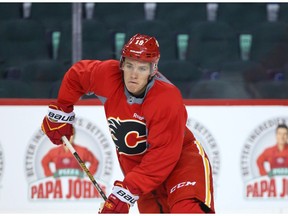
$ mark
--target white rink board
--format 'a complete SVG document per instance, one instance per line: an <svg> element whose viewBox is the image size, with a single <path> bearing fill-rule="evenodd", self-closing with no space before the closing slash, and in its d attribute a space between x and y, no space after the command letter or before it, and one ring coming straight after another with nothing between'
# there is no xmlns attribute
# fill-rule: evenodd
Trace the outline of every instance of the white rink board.
<svg viewBox="0 0 288 216"><path fill-rule="evenodd" d="M232 213L236 214L249 213L257 214L266 213L272 214L277 213L288 213L288 195L285 191L288 186L288 176L282 176L283 185L277 185L278 191L274 193L274 197L266 197L266 189L255 189L254 193L263 193L260 197L246 198L246 183L252 180L263 182L258 176L255 158L266 147L274 144L273 137L274 126L264 129L250 146L248 165L251 170L250 175L242 177L241 160L245 143L251 134L267 121L277 119L288 119L288 110L286 106L187 106L191 127L199 125L211 134L216 144L212 147L205 143L205 135L201 136L201 132L194 133L203 144L209 156L218 151L217 168L217 172L214 179L215 191L215 206L217 213ZM39 199L31 200L29 196L29 185L37 180L46 181L41 172L39 162L43 153L55 145L35 146L34 160L27 160L28 147L36 133L40 128L43 117L47 111L47 106L20 106L13 105L9 106L0 106L1 119L0 124L0 156L4 166L0 172L0 213L51 213L91 214L97 213L101 199L87 199L71 200ZM104 134L109 143L110 148L114 150L114 146L110 137L104 113L103 106L82 106L75 106L75 112L78 118L90 121ZM113 173L106 179L107 193L111 190L111 184L117 179L122 179L123 177L117 163L115 152L113 150ZM34 166L36 175L32 178L27 177L27 162L35 162ZM96 153L97 148L89 144L89 148ZM135 206L129 213L134 214L138 212ZM86 134L83 132L79 139ZM283 194L281 198L281 190L284 190ZM267 181L268 187L271 182Z"/></svg>

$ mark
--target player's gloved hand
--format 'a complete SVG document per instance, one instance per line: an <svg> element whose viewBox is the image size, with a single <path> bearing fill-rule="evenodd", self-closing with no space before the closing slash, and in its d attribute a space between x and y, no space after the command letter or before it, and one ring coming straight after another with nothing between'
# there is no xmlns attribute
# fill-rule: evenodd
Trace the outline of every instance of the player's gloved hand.
<svg viewBox="0 0 288 216"><path fill-rule="evenodd" d="M130 192L125 184L125 183L119 181L115 181L112 193L109 196L105 202L102 208L99 209L99 214L108 213L129 213L129 208L135 204L135 203L139 198L139 196L135 195L134 195Z"/></svg>
<svg viewBox="0 0 288 216"><path fill-rule="evenodd" d="M62 139L61 138L62 136L66 136L69 141L71 139L70 138L73 134L73 127L72 125L75 118L75 115L73 111L73 106L68 107L58 103L54 102L52 102L49 106L48 112L47 116L44 117L41 128L43 132L47 135L51 142L58 145L63 143Z"/></svg>

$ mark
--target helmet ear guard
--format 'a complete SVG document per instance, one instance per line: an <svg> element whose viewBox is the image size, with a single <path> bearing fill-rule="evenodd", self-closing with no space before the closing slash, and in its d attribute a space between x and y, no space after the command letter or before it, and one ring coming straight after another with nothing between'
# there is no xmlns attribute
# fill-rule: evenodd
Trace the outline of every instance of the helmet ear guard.
<svg viewBox="0 0 288 216"><path fill-rule="evenodd" d="M120 60L120 66L121 70L126 57L142 61L151 63L151 77L155 75L158 70L158 64L160 57L159 44L155 37L151 37L146 35L139 34L135 34L123 47L122 52Z"/></svg>

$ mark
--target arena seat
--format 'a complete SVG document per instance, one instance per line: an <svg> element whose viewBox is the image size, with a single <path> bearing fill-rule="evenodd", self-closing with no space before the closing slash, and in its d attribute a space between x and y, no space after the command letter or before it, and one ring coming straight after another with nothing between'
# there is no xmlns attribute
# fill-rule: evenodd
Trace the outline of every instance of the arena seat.
<svg viewBox="0 0 288 216"><path fill-rule="evenodd" d="M265 22L267 19L267 14L266 3L238 3L240 2L234 3L229 3L231 2L227 3L220 3L218 9L218 21L225 22L229 24L237 33L249 33L258 23Z"/></svg>
<svg viewBox="0 0 288 216"><path fill-rule="evenodd" d="M83 41L82 48L82 58L85 59L97 59L101 60L110 59L114 57L115 56L113 44L113 34L112 34L104 23L94 20L83 20L82 22L83 26L82 43Z"/></svg>
<svg viewBox="0 0 288 216"><path fill-rule="evenodd" d="M261 81L253 84L254 87L256 92L256 97L262 99L287 99L288 97L288 82L286 81L277 81L270 80L266 81Z"/></svg>
<svg viewBox="0 0 288 216"><path fill-rule="evenodd" d="M183 97L187 99L190 89L196 81L200 80L202 75L200 71L191 62L178 60L164 61L164 60L159 62L159 71L177 87L178 87L181 92Z"/></svg>
<svg viewBox="0 0 288 216"><path fill-rule="evenodd" d="M1 1L0 8L0 19L1 21L6 20L15 19L19 19L23 17L22 14L22 3L2 3Z"/></svg>
<svg viewBox="0 0 288 216"><path fill-rule="evenodd" d="M191 89L189 96L189 98L206 99L247 99L252 98L252 95L247 91L245 86L245 82L236 81L232 82L233 81L217 80L201 80L194 84L194 85Z"/></svg>
<svg viewBox="0 0 288 216"><path fill-rule="evenodd" d="M276 68L283 67L288 61L287 57L288 53L288 24L283 22L264 22L259 24L253 29L252 33L252 37L251 60L258 61L262 63L266 68Z"/></svg>
<svg viewBox="0 0 288 216"><path fill-rule="evenodd" d="M176 3L167 3L163 2L165 3L157 3L155 19L167 22L171 27L171 31L172 31L178 34L181 33L189 33L189 26L191 22L207 21L206 4L204 3L184 3L180 2L175 4Z"/></svg>
<svg viewBox="0 0 288 216"><path fill-rule="evenodd" d="M93 19L95 19L106 24L107 28L113 32L121 32L125 31L125 26L127 22L134 20L134 21L139 20L145 20L144 3L137 2L139 3L95 3L93 17Z"/></svg>
<svg viewBox="0 0 288 216"><path fill-rule="evenodd" d="M27 83L19 80L14 80L0 79L0 98L20 98L29 97L32 93Z"/></svg>
<svg viewBox="0 0 288 216"><path fill-rule="evenodd" d="M52 82L62 78L65 72L66 72L63 64L56 60L39 60L37 61L30 61L23 64L20 80L22 80L28 82L33 81Z"/></svg>
<svg viewBox="0 0 288 216"><path fill-rule="evenodd" d="M32 60L49 59L48 43L45 37L45 29L43 25L39 22L34 20L24 19L18 19L14 20L8 20L0 22L0 45L1 49L0 50L1 68L6 69L10 67L20 67L24 62Z"/></svg>
<svg viewBox="0 0 288 216"><path fill-rule="evenodd" d="M232 81L256 82L262 80L267 80L268 78L268 74L267 74L263 65L257 62L251 61L244 61L238 60L240 61L230 61L226 62L221 65L219 79L223 80Z"/></svg>
<svg viewBox="0 0 288 216"><path fill-rule="evenodd" d="M51 31L56 31L61 29L61 27L62 23L68 21L66 20L71 20L72 16L72 3L44 3L40 2L42 3L32 3L31 8L30 17L28 18L42 22L48 32Z"/></svg>
<svg viewBox="0 0 288 216"><path fill-rule="evenodd" d="M225 23L221 22L211 22L208 21L204 22L200 22L192 24L189 36L189 40L187 56L187 60L191 61L198 66L203 69L212 70L219 70L220 66L223 62L231 61L239 59L238 42L237 35L230 26Z"/></svg>

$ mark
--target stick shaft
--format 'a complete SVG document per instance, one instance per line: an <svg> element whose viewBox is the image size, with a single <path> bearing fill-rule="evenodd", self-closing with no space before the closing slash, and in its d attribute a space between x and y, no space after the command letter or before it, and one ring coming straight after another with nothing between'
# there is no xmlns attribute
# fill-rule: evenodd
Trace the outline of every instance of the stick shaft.
<svg viewBox="0 0 288 216"><path fill-rule="evenodd" d="M107 199L107 198L105 194L99 185L96 181L95 179L88 169L85 164L79 156L78 154L70 142L65 135L64 137L63 135L62 139L65 144L73 155L83 170L87 175L93 184L104 200L105 202Z"/></svg>

